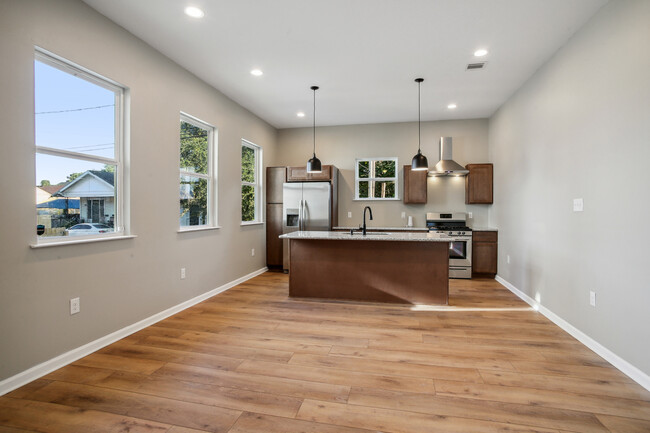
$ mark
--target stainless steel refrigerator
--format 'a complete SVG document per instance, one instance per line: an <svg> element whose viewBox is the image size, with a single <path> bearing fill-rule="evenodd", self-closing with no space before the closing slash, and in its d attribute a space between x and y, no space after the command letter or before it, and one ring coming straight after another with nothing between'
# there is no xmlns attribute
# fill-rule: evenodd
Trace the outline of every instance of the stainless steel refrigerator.
<svg viewBox="0 0 650 433"><path fill-rule="evenodd" d="M329 231L332 227L332 186L330 182L297 182L283 184L283 233L288 233L296 231ZM283 252L283 269L290 270L290 261L289 242L285 238Z"/></svg>

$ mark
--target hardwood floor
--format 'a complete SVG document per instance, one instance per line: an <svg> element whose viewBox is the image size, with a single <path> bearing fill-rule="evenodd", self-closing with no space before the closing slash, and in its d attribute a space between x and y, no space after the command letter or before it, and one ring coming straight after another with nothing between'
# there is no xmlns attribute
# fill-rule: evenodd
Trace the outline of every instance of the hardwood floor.
<svg viewBox="0 0 650 433"><path fill-rule="evenodd" d="M201 431L240 433L263 432L269 433L456 432L585 432L635 433L650 432L650 394L493 280L451 280L450 307L435 307L311 301L288 299L288 276L277 273L266 273L126 338L0 398L0 433L39 432L65 433L120 432L196 433Z"/></svg>

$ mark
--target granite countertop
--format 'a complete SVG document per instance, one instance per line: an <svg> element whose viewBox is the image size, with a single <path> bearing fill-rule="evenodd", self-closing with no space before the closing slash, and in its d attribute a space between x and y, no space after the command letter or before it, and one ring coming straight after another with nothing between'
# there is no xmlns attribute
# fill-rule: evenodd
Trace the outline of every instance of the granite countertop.
<svg viewBox="0 0 650 433"><path fill-rule="evenodd" d="M388 241L444 242L449 242L452 238L444 234L432 233L427 232L419 233L410 233L382 232L383 234L375 234L369 231L365 237L360 232L356 232L352 235L348 232L316 231L298 231L282 235L279 238L288 239L296 239L333 240L349 240Z"/></svg>
<svg viewBox="0 0 650 433"><path fill-rule="evenodd" d="M479 226L477 227L471 227L472 229L472 231L498 231L498 229L496 228L488 227L482 226L484 227Z"/></svg>
<svg viewBox="0 0 650 433"><path fill-rule="evenodd" d="M415 227L367 227L367 230L382 231L392 232L393 231L418 231L427 232L429 228ZM352 229L359 230L359 227L333 227L333 230L344 230L348 231Z"/></svg>

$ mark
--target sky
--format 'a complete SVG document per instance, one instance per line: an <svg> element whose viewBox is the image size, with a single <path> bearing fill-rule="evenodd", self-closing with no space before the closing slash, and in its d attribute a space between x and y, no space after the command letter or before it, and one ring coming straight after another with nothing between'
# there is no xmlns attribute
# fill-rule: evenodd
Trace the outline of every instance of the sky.
<svg viewBox="0 0 650 433"><path fill-rule="evenodd" d="M115 96L114 92L60 70L35 59L35 135L36 145L110 158L114 158L115 124L114 112ZM75 172L83 172L90 169L101 170L104 164L47 155L36 153L36 185L40 185L41 180L48 180L53 184L65 181L68 175Z"/></svg>

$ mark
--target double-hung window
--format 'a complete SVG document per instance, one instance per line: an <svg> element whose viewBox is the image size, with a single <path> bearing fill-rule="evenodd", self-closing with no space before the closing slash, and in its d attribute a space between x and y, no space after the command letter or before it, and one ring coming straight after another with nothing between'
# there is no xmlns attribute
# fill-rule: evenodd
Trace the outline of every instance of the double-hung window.
<svg viewBox="0 0 650 433"><path fill-rule="evenodd" d="M216 201L213 196L216 190L215 171L216 150L214 144L215 127L184 113L180 115L180 190L179 199L180 215L179 219L181 229L187 229L212 226L216 226Z"/></svg>
<svg viewBox="0 0 650 433"><path fill-rule="evenodd" d="M123 191L124 167L124 88L118 84L97 74L43 50L36 49L34 65L36 192L37 231L39 244L55 241L63 241L75 236L94 237L105 237L125 232Z"/></svg>
<svg viewBox="0 0 650 433"><path fill-rule="evenodd" d="M369 158L357 159L355 163L355 199L360 200L398 200L398 178L397 174L398 160L395 156L390 158Z"/></svg>
<svg viewBox="0 0 650 433"><path fill-rule="evenodd" d="M259 223L262 219L260 206L261 200L261 183L262 149L258 146L246 140L242 140L241 155L241 181L242 185L241 189L242 205L242 224L251 223Z"/></svg>

